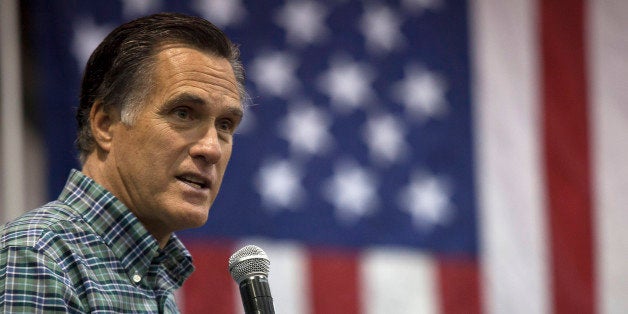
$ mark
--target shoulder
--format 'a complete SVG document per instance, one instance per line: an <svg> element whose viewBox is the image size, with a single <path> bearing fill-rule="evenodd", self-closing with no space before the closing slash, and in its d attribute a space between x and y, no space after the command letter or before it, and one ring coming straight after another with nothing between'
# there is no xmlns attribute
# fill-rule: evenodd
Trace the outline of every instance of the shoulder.
<svg viewBox="0 0 628 314"><path fill-rule="evenodd" d="M81 219L68 205L58 201L53 201L39 208L29 211L15 220L6 224L0 231L0 249L4 249L11 246L34 246L39 242L43 235L52 233L62 235L66 233L75 231Z"/></svg>
<svg viewBox="0 0 628 314"><path fill-rule="evenodd" d="M61 202L55 201L27 213L3 227L0 231L0 268L18 260L31 260L30 265L34 265L38 263L43 263L41 266L58 268L67 271L74 269L80 264L84 262L86 256L99 256L108 254L107 248L100 237L94 233L92 227L71 207Z"/></svg>

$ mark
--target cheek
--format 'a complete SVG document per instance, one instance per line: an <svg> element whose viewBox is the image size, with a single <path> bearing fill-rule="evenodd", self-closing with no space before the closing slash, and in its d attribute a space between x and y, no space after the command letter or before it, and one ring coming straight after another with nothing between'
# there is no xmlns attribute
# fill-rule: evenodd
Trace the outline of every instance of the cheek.
<svg viewBox="0 0 628 314"><path fill-rule="evenodd" d="M219 176L219 182L221 183L228 167L232 151L232 147L230 143L229 145L227 145L223 146L222 151L222 156L217 168Z"/></svg>
<svg viewBox="0 0 628 314"><path fill-rule="evenodd" d="M232 148L232 144L226 144L223 149L222 151L223 153L223 161L222 159L223 167L223 173L225 169L226 169L231 157L233 146Z"/></svg>
<svg viewBox="0 0 628 314"><path fill-rule="evenodd" d="M127 163L134 168L135 176L148 177L153 177L161 172L167 171L181 158L182 152L185 152L185 147L177 135L162 129L152 129L135 130L127 133L120 144L123 148L119 155L123 163Z"/></svg>
<svg viewBox="0 0 628 314"><path fill-rule="evenodd" d="M145 150L147 154L154 156L152 157L168 158L178 152L185 148L185 141L180 134L168 128L157 126L146 130L140 138L137 144L138 145L137 149Z"/></svg>

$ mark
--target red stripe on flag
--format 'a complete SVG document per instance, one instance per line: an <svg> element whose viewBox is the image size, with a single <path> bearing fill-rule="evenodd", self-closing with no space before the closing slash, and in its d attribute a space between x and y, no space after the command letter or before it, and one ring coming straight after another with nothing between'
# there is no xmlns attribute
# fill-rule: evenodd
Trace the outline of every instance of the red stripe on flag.
<svg viewBox="0 0 628 314"><path fill-rule="evenodd" d="M187 280L183 286L183 304L185 313L203 313L226 314L233 314L237 305L240 301L234 293L235 283L231 277L228 270L228 260L234 250L232 244L227 241L195 240L197 241L185 241L186 246L193 256L194 264L196 268L191 277Z"/></svg>
<svg viewBox="0 0 628 314"><path fill-rule="evenodd" d="M443 257L439 258L437 271L441 302L442 314L464 313L471 314L477 314L481 313L481 297L480 293L479 268L477 262L471 258L455 257Z"/></svg>
<svg viewBox="0 0 628 314"><path fill-rule="evenodd" d="M310 253L309 264L310 272L311 294L313 313L346 314L357 313L361 312L359 304L361 298L359 292L359 274L357 256L353 253L345 251L333 250L312 249Z"/></svg>
<svg viewBox="0 0 628 314"><path fill-rule="evenodd" d="M582 0L561 0L557 1L539 1L541 12L541 33L543 96L544 155L548 197L553 298L554 313L594 313L595 305L592 207L591 202L591 170L589 144L585 55L584 5Z"/></svg>

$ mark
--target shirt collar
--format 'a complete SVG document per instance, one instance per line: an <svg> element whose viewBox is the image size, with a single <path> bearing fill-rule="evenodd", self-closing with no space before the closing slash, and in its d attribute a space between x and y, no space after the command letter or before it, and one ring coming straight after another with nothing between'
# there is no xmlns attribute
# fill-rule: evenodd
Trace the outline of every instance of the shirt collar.
<svg viewBox="0 0 628 314"><path fill-rule="evenodd" d="M60 196L59 201L66 203L78 212L83 218L103 240L123 266L131 279L138 275L145 277L152 263L156 258L163 259L163 263L172 283L178 288L192 272L194 268L191 261L191 255L174 233L163 250L159 249L158 243L137 218L121 201L103 187L79 171L73 169Z"/></svg>

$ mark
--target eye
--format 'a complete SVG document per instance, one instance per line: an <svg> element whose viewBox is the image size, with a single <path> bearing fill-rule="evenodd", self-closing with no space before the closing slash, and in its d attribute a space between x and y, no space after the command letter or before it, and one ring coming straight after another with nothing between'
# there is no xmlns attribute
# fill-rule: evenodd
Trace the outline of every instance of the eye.
<svg viewBox="0 0 628 314"><path fill-rule="evenodd" d="M186 107L176 107L172 112L174 116L181 120L189 120L191 119L191 115L190 108Z"/></svg>
<svg viewBox="0 0 628 314"><path fill-rule="evenodd" d="M226 132L231 133L234 131L234 125L235 125L233 121L229 119L220 119L217 123L217 128L222 131Z"/></svg>

